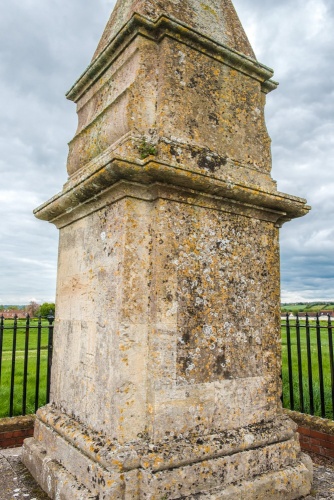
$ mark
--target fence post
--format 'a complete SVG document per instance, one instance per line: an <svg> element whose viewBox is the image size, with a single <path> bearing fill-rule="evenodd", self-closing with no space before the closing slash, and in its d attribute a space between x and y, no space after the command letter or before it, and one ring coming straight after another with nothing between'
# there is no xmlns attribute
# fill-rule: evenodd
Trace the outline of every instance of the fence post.
<svg viewBox="0 0 334 500"><path fill-rule="evenodd" d="M47 391L46 402L49 403L50 401L50 396L51 374L52 364L53 342L53 333L54 327L53 323L55 318L54 317L53 313L50 309L49 315L47 317L49 323L48 330L48 356L47 377Z"/></svg>
<svg viewBox="0 0 334 500"><path fill-rule="evenodd" d="M0 318L0 385L1 383L2 365L2 360L3 342L4 322L4 318L3 313Z"/></svg>
<svg viewBox="0 0 334 500"><path fill-rule="evenodd" d="M332 404L333 420L334 418L334 368L333 349L333 345L332 328L331 317L329 313L328 316L328 330L329 350L330 367L331 379L331 388Z"/></svg>
<svg viewBox="0 0 334 500"><path fill-rule="evenodd" d="M304 400L303 383L302 362L301 352L301 348L300 327L299 314L297 311L296 318L296 327L297 349L298 371L299 393L299 395L301 412L304 413Z"/></svg>
<svg viewBox="0 0 334 500"><path fill-rule="evenodd" d="M319 380L320 388L321 410L321 415L324 419L326 414L325 410L324 389L323 367L322 356L321 332L321 327L319 313L317 313L316 318L316 330L317 342L318 358Z"/></svg>
<svg viewBox="0 0 334 500"><path fill-rule="evenodd" d="M291 410L294 410L294 401L293 380L292 365L291 344L291 335L290 328L289 313L287 313L286 316L286 326L287 340L288 362L289 387L290 395L290 406Z"/></svg>
<svg viewBox="0 0 334 500"><path fill-rule="evenodd" d="M12 354L11 380L10 393L10 415L8 416L12 417L14 412L14 394L15 376L15 372L16 352L17 330L17 321L18 317L15 313L14 320L13 333Z"/></svg>
<svg viewBox="0 0 334 500"><path fill-rule="evenodd" d="M37 349L36 370L36 375L35 396L35 412L36 412L39 406L39 391L40 369L41 347L41 343L42 323L41 316L38 317L37 336Z"/></svg>
<svg viewBox="0 0 334 500"><path fill-rule="evenodd" d="M28 313L26 317L25 340L24 361L24 368L23 389L23 396L22 411L22 415L26 415L26 409L27 387L27 380L28 370L29 348L29 343L30 321L30 317Z"/></svg>
<svg viewBox="0 0 334 500"><path fill-rule="evenodd" d="M310 399L310 414L314 416L314 404L313 383L312 362L311 340L310 328L309 317L308 313L306 313L306 338L307 350L308 372L309 393Z"/></svg>

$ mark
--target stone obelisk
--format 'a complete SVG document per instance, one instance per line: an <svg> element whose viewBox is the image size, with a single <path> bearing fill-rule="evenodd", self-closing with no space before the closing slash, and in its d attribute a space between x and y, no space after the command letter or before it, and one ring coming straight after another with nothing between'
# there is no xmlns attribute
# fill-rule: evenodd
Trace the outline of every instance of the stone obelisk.
<svg viewBox="0 0 334 500"><path fill-rule="evenodd" d="M52 499L248 499L297 499L310 492L311 476L309 463L301 454L295 427L283 414L280 401L279 225L310 210L305 200L278 192L271 175L270 141L264 121L265 95L276 87L271 70L257 61L230 0L118 0L92 61L66 96L77 104L79 125L69 146L68 181L61 192L35 211L37 217L54 223L60 229L55 340L50 404L38 411L34 437L24 443L24 462Z"/></svg>

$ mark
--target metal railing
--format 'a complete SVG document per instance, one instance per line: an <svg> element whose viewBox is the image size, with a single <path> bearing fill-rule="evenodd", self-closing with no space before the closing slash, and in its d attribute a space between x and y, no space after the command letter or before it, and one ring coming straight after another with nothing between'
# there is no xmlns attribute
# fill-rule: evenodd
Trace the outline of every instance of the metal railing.
<svg viewBox="0 0 334 500"><path fill-rule="evenodd" d="M27 315L25 319L19 319L16 314L11 320L0 315L0 417L19 415L36 412L39 407L49 402L52 359L54 318L52 312L45 318L40 317L35 319Z"/></svg>
<svg viewBox="0 0 334 500"><path fill-rule="evenodd" d="M287 314L285 319L282 323L282 370L283 392L283 404L286 408L330 419L334 419L334 374L333 351L333 327L330 314L324 322L318 313L313 319L310 315L301 316L297 315L292 317Z"/></svg>
<svg viewBox="0 0 334 500"><path fill-rule="evenodd" d="M283 405L287 408L301 412L333 419L334 415L334 373L333 350L333 326L329 314L326 321L321 320L319 314L313 319L309 315L290 317L288 313L281 324L282 342L282 359ZM26 414L36 412L38 408L49 401L53 343L53 330L54 316L51 314L45 318L32 319L28 316L23 320L15 316L12 320L0 316L0 417Z"/></svg>

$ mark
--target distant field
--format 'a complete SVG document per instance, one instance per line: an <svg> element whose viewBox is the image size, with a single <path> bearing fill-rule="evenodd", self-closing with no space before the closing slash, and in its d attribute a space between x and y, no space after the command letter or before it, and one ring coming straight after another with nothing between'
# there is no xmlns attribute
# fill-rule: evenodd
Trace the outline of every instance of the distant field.
<svg viewBox="0 0 334 500"><path fill-rule="evenodd" d="M281 304L281 311L284 312L318 312L324 310L334 310L334 302L323 303L317 302L315 303L301 303Z"/></svg>
<svg viewBox="0 0 334 500"><path fill-rule="evenodd" d="M13 356L13 320L5 320L5 327L10 329L4 329L3 341L2 358L0 384L0 418L9 416L11 383L11 376ZM18 325L15 362L14 393L14 415L21 415L22 411L24 370L25 338L26 338L25 327L25 320L18 320ZM35 413L35 407L36 380L37 354L37 320L31 320L31 329L29 334L28 353L27 399L27 406L26 413ZM44 320L41 335L41 346L40 369L39 392L39 406L45 405L46 400L46 383L47 361L48 329Z"/></svg>

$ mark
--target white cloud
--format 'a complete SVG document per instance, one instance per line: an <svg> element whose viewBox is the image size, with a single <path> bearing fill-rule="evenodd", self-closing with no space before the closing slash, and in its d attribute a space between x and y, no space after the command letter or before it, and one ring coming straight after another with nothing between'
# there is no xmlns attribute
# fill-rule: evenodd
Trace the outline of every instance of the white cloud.
<svg viewBox="0 0 334 500"><path fill-rule="evenodd" d="M63 96L89 63L113 6L113 0L95 0L91 2L56 0L12 0L3 10L0 20L0 102L2 117L0 124L0 162L1 264L2 302L28 303L32 295L41 300L54 300L58 232L52 225L33 219L32 210L60 190L66 179L67 142L72 138L76 127L75 106ZM300 299L334 298L334 271L332 262L334 236L331 226L334 216L334 182L332 178L334 151L334 88L333 56L334 36L334 8L332 0L283 0L276 3L271 0L234 0L235 5L260 62L275 68L275 76L280 82L279 89L269 95L266 113L268 129L273 141L273 174L280 190L307 198L313 209L309 216L287 224L282 230L282 296Z"/></svg>

